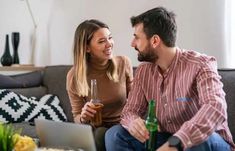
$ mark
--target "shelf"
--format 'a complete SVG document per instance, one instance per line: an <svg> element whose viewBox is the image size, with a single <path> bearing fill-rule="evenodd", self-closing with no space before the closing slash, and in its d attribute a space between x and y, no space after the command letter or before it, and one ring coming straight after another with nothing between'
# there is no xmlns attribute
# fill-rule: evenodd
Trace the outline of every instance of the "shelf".
<svg viewBox="0 0 235 151"><path fill-rule="evenodd" d="M10 66L0 66L0 74L8 75L12 75L25 73L34 71L39 70L41 70L45 67L38 67L31 65L14 65Z"/></svg>

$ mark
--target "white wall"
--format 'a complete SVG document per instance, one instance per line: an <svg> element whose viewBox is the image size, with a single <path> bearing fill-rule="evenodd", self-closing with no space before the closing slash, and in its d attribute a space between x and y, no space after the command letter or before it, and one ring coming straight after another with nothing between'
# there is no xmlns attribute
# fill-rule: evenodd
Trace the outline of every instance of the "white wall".
<svg viewBox="0 0 235 151"><path fill-rule="evenodd" d="M72 64L72 47L74 31L79 23L86 19L96 18L101 20L109 25L115 41L115 55L127 55L132 61L133 65L138 65L137 56L133 48L130 47L133 31L130 24L130 17L136 15L156 6L163 6L175 12L177 16L178 32L178 36L177 45L182 48L192 49L206 54L215 56L218 61L219 67L226 67L225 47L224 26L224 0L148 0L29 0L37 23L38 23L37 33L36 58L34 64L40 65ZM29 14L24 0L0 0L0 56L3 52L5 43L5 34L15 31L19 31L21 34L21 40L19 48L20 60L22 64L26 64L30 63L31 46L30 41L30 37L33 31L33 24Z"/></svg>

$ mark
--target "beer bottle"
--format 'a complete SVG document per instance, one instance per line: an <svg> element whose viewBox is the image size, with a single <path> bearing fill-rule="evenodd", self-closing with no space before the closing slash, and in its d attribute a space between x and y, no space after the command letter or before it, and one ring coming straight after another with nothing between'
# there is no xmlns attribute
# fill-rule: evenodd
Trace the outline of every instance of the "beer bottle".
<svg viewBox="0 0 235 151"><path fill-rule="evenodd" d="M92 79L91 82L91 101L93 104L93 106L91 106L95 111L96 109L96 114L95 114L93 119L91 120L91 124L95 127L97 127L101 125L102 123L102 111L103 105L97 97L98 96L97 91L98 93L97 88L97 84L96 79Z"/></svg>
<svg viewBox="0 0 235 151"><path fill-rule="evenodd" d="M98 102L97 95L97 84L96 79L91 79L91 102L96 103Z"/></svg>
<svg viewBox="0 0 235 151"><path fill-rule="evenodd" d="M154 100L150 100L148 107L148 115L145 123L150 135L148 136L150 136L148 140L146 141L145 146L146 151L155 151L156 143L156 134L158 129L158 125L156 115L156 105Z"/></svg>

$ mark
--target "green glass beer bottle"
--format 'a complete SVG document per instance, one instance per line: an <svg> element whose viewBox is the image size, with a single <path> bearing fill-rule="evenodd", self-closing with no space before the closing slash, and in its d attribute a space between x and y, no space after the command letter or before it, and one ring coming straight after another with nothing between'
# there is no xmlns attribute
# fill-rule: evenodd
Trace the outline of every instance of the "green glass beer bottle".
<svg viewBox="0 0 235 151"><path fill-rule="evenodd" d="M148 140L146 141L145 146L146 151L155 151L156 143L156 136L158 128L158 125L156 115L156 105L154 100L150 100L149 102L148 111L148 115L145 123L150 135L148 136L150 136Z"/></svg>

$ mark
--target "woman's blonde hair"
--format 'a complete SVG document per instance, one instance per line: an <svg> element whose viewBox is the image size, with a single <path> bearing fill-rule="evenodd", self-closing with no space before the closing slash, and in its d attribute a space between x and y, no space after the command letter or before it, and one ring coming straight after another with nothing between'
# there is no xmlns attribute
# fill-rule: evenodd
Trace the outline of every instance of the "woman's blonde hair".
<svg viewBox="0 0 235 151"><path fill-rule="evenodd" d="M73 50L74 56L74 71L73 82L75 90L78 96L79 96L83 97L88 96L89 88L87 78L87 72L88 64L90 57L89 58L89 53L87 53L87 47L92 39L93 35L97 30L101 28L105 28L109 29L109 27L105 24L97 20L91 19L93 20L87 20L83 22L77 27L74 38L74 46ZM112 59L108 61L109 65L106 73L109 79L115 82L117 82L118 81L117 70L116 64L113 59Z"/></svg>

